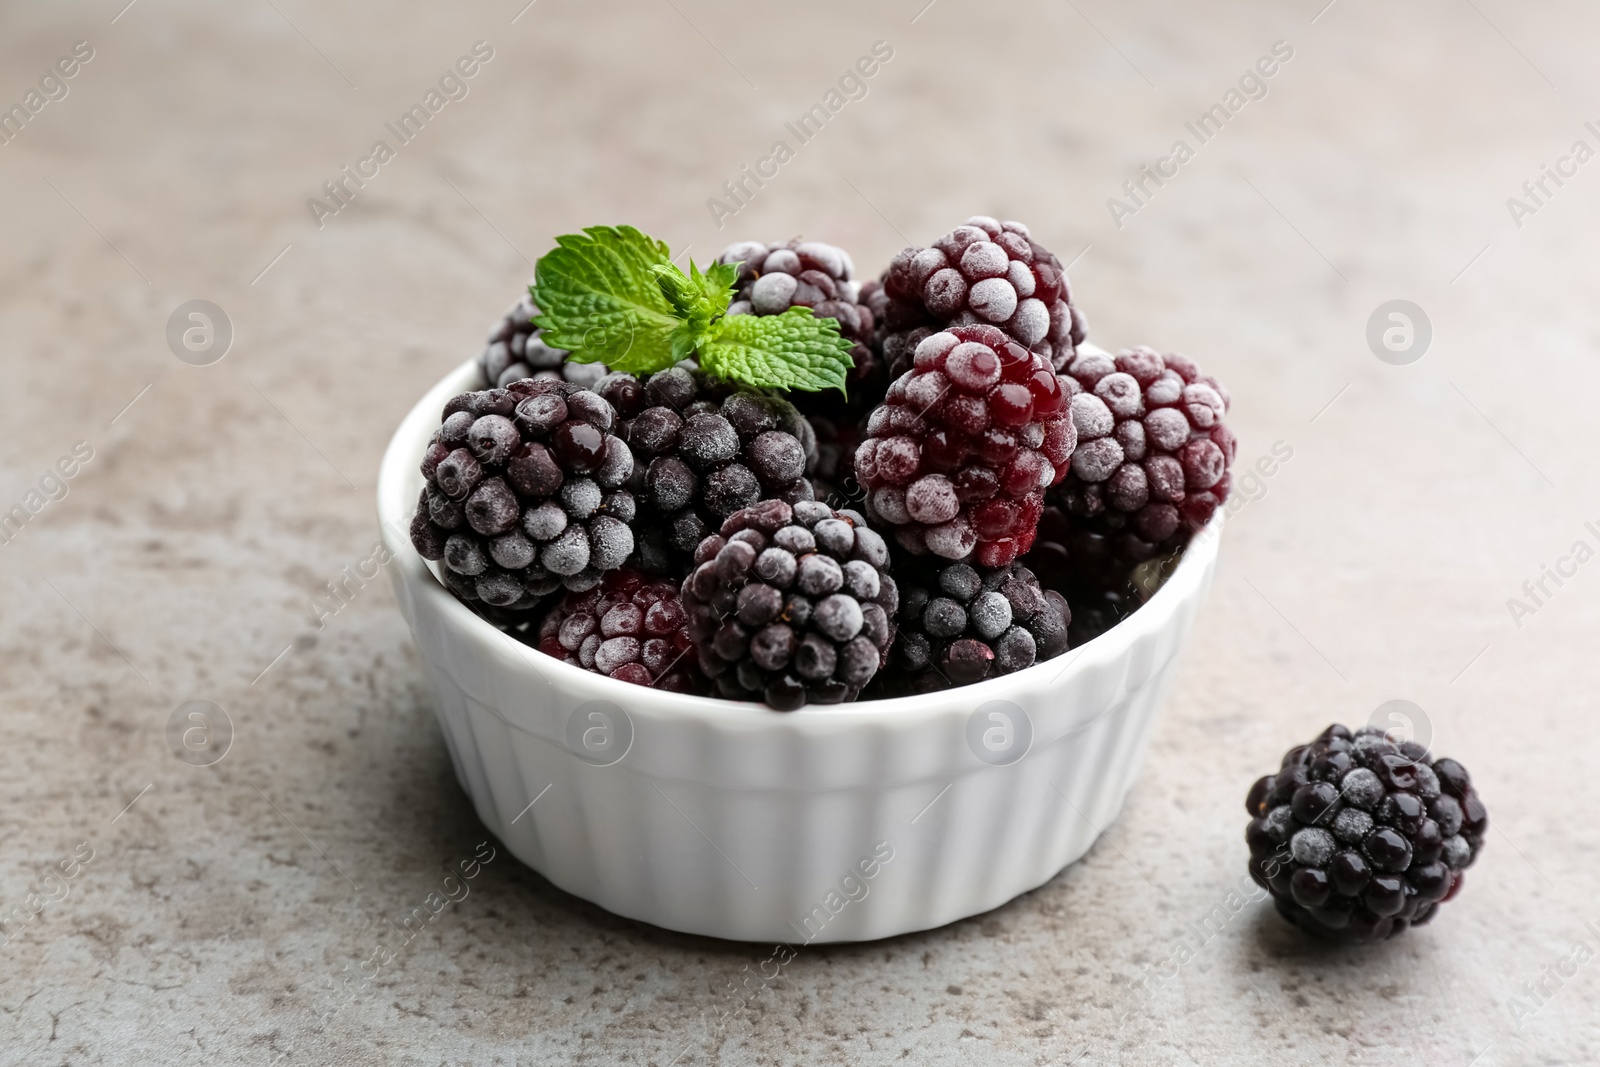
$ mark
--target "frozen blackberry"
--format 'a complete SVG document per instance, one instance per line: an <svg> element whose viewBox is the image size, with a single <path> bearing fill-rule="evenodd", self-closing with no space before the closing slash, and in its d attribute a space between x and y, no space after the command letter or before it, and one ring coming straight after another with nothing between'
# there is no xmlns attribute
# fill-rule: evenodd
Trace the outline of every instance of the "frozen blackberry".
<svg viewBox="0 0 1600 1067"><path fill-rule="evenodd" d="M596 586L606 572L619 568L634 550L635 500L625 486L635 467L626 443L613 432L617 421L613 407L597 394L564 381L522 379L506 387L461 394L448 402L420 467L426 481L411 528L412 543L424 558L441 561L444 583L465 600L480 600L494 608L529 609L555 589L584 590Z"/></svg>
<svg viewBox="0 0 1600 1067"><path fill-rule="evenodd" d="M1310 744L1290 749L1277 773L1257 780L1245 802L1252 819L1246 830L1252 878L1271 893L1281 914L1309 932L1352 941L1382 941L1432 918L1438 906L1461 891L1465 871L1482 849L1489 819L1464 767L1452 759L1434 759L1425 747L1414 742L1397 743L1373 726L1352 731L1335 723Z"/></svg>
<svg viewBox="0 0 1600 1067"><path fill-rule="evenodd" d="M1223 420L1229 405L1228 391L1214 378L1202 375L1195 363L1180 355L1162 355L1146 346L1123 351L1115 357L1081 352L1067 369L1078 388L1070 403L1078 440L1067 476L1047 494L1046 504L1061 507L1068 524L1110 538L1112 552L1126 563L1148 559L1183 544L1208 521L1228 496L1237 441Z"/></svg>
<svg viewBox="0 0 1600 1067"><path fill-rule="evenodd" d="M958 563L901 576L897 631L889 668L880 676L879 686L886 696L931 692L1016 672L1067 651L1071 611L1060 593L1042 589L1032 572L1015 564L983 574L966 564Z"/></svg>
<svg viewBox="0 0 1600 1067"><path fill-rule="evenodd" d="M1078 647L1102 635L1124 620L1142 605L1143 601L1133 589L1130 582L1123 588L1107 587L1089 588L1080 594L1064 593L1071 607L1071 618L1069 636L1073 647Z"/></svg>
<svg viewBox="0 0 1600 1067"><path fill-rule="evenodd" d="M549 347L540 340L540 332L530 321L539 311L529 297L524 296L508 310L490 331L487 346L477 359L488 386L504 388L512 382L527 378L564 380L585 387L591 387L608 372L603 364L568 363L566 351Z"/></svg>
<svg viewBox="0 0 1600 1067"><path fill-rule="evenodd" d="M1070 286L1059 259L1030 238L1028 228L1019 222L999 222L987 216L975 216L927 248L907 248L897 255L883 278L881 291L864 294L878 319L882 353L891 381L909 368L918 344L929 334L951 326L984 323L996 325L1024 347L1042 356L1054 371L1065 367L1084 338L1084 320L1072 303Z"/></svg>
<svg viewBox="0 0 1600 1067"><path fill-rule="evenodd" d="M730 699L763 700L777 710L792 710L806 703L835 703L855 699L883 665L891 641L898 602L897 586L887 572L888 546L854 511L837 511L817 501L767 500L729 516L718 533L705 538L695 552L695 569L683 583L682 599L703 672L714 680L718 694Z"/></svg>
<svg viewBox="0 0 1600 1067"><path fill-rule="evenodd" d="M1035 542L1025 557L1025 562L1047 587L1078 593L1079 597L1068 596L1076 605L1077 599L1099 599L1084 594L1106 588L1122 589L1128 584L1133 564L1116 556L1112 549L1112 537L1098 529L1071 516L1060 504L1058 493L1049 489L1037 529Z"/></svg>
<svg viewBox="0 0 1600 1067"><path fill-rule="evenodd" d="M1065 474L1077 440L1066 402L1075 386L1055 373L1042 356L1032 353L994 326L960 326L928 336L917 346L913 366L890 385L884 404L873 412L855 459L855 473L865 491L868 516L894 529L896 540L914 555L930 554L987 568L1006 566L1032 545L1046 490Z"/></svg>
<svg viewBox="0 0 1600 1067"><path fill-rule="evenodd" d="M734 513L771 497L793 503L812 498L815 492L806 477L816 460L816 441L810 425L787 400L711 380L700 374L677 367L656 373L643 383L629 375L611 374L596 387L624 413L621 432L638 461L628 485L641 504L639 563L645 570L677 578L688 572L689 558L703 539Z"/></svg>
<svg viewBox="0 0 1600 1067"><path fill-rule="evenodd" d="M836 319L842 336L852 342L853 369L847 374L846 397L834 390L790 396L801 412L839 417L846 411L861 413L877 403L887 383L874 349L875 319L872 310L860 300L851 257L842 249L824 243L793 240L786 243L741 242L728 246L718 255L718 263L739 264L737 290L726 314L780 315L796 305L810 308L816 316Z"/></svg>
<svg viewBox="0 0 1600 1067"><path fill-rule="evenodd" d="M817 462L811 476L815 497L836 508L861 508L864 504L864 494L854 472L854 458L861 439L861 427L848 417L836 419L825 416L811 415L807 417L817 441Z"/></svg>
<svg viewBox="0 0 1600 1067"><path fill-rule="evenodd" d="M608 574L600 586L588 591L568 594L545 618L539 630L538 649L548 655L619 680L670 691L690 693L704 689L697 667L696 656L676 583L650 579L626 567Z"/></svg>
<svg viewBox="0 0 1600 1067"><path fill-rule="evenodd" d="M1076 648L1107 632L1143 605L1170 573L1178 558L1178 552L1141 562L1124 558L1113 551L1113 538L1067 515L1061 507L1049 504L1052 493L1047 494L1034 545L1022 560L1038 577L1044 587L1060 591L1072 607L1071 642Z"/></svg>

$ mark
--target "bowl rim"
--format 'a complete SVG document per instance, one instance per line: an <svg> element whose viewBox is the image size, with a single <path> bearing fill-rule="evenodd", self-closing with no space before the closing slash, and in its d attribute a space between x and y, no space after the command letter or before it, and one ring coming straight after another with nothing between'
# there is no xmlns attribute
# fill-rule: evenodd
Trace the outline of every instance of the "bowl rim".
<svg viewBox="0 0 1600 1067"><path fill-rule="evenodd" d="M954 699L964 710L1041 682L1045 689L1059 687L1068 671L1082 672L1117 661L1144 634L1167 626L1183 604L1199 593L1216 555L1226 509L1221 508L1191 540L1171 575L1140 608L1099 636L1058 656L1011 674L928 694L831 704L807 704L793 711L779 712L762 703L658 690L603 676L551 657L491 624L450 592L412 545L408 532L421 476L416 466L444 404L452 397L480 386L476 358L464 361L423 394L401 420L383 454L377 481L377 506L380 534L398 574L415 595L423 597L457 635L506 654L496 659L516 661L518 671L530 670L551 689L604 692L634 712L714 725L750 725L757 722L801 724L827 720L903 728L945 717ZM1083 350L1100 351L1087 343Z"/></svg>

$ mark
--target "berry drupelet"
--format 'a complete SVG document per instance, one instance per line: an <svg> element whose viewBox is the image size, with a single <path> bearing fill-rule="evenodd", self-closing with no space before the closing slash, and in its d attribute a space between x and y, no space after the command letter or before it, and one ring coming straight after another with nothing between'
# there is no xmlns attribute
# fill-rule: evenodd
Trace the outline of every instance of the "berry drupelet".
<svg viewBox="0 0 1600 1067"><path fill-rule="evenodd" d="M1281 914L1309 932L1351 941L1379 941L1431 920L1439 905L1459 893L1467 869L1482 849L1489 819L1464 767L1452 759L1433 759L1426 748L1414 742L1395 743L1373 726L1351 731L1337 723L1323 732L1315 742L1289 750L1279 771L1254 783L1245 803L1252 818L1246 830L1252 878L1271 893Z"/></svg>
<svg viewBox="0 0 1600 1067"><path fill-rule="evenodd" d="M891 379L905 373L922 338L951 325L995 324L1024 347L1040 355L1056 371L1066 366L1084 335L1083 317L1072 305L1070 287L1059 259L1030 238L1028 228L1019 222L1001 222L986 216L974 216L927 248L907 248L895 257L878 290L865 295L880 322L881 349Z"/></svg>
<svg viewBox="0 0 1600 1067"><path fill-rule="evenodd" d="M1069 364L1068 373L1079 387L1070 404L1078 441L1067 476L1047 496L1046 505L1062 509L1066 525L1110 538L1112 554L1131 564L1178 548L1207 523L1228 496L1237 441L1223 420L1229 404L1228 392L1215 378L1204 376L1190 359L1140 346L1112 357L1082 352Z"/></svg>
<svg viewBox="0 0 1600 1067"><path fill-rule="evenodd" d="M805 475L816 459L816 440L808 423L787 400L713 381L677 366L652 375L644 382L625 374L609 374L596 387L623 414L621 433L638 461L628 486L639 498L640 566L649 571L679 577L687 572L689 558L701 541L729 516L764 499L775 498L793 502L812 498L813 490Z"/></svg>
<svg viewBox="0 0 1600 1067"><path fill-rule="evenodd" d="M924 693L972 683L1021 670L1066 651L1071 613L1064 598L1055 591L1042 589L1032 572L1015 564L983 575L967 564L955 563L936 569L918 568L919 573L901 574L899 618L890 663L875 687L885 696Z"/></svg>
<svg viewBox="0 0 1600 1067"><path fill-rule="evenodd" d="M597 585L605 573L620 567L634 550L635 501L623 486L634 470L633 457L624 441L613 434L616 413L601 396L562 380L522 380L506 387L461 394L445 404L441 426L426 451L420 468L426 481L411 528L412 543L425 559L442 561L444 583L459 596L498 608L528 609L555 589L583 590Z"/></svg>
<svg viewBox="0 0 1600 1067"><path fill-rule="evenodd" d="M549 347L540 338L540 332L530 320L539 312L529 297L524 296L508 310L490 331L487 346L477 359L489 387L503 387L524 378L561 379L588 388L606 374L607 368L601 364L568 363L566 351Z"/></svg>
<svg viewBox="0 0 1600 1067"><path fill-rule="evenodd" d="M599 587L580 593L569 593L545 618L539 630L538 649L547 654L596 673L628 682L675 692L694 693L704 688L696 663L696 656L676 583L651 579L627 568L611 572Z"/></svg>
<svg viewBox="0 0 1600 1067"><path fill-rule="evenodd" d="M729 516L718 533L706 538L695 552L695 569L683 583L682 600L703 672L714 680L718 694L729 699L763 700L777 710L792 710L806 703L835 703L855 699L882 666L892 638L899 592L888 572L888 545L853 511L835 511L821 502L768 500Z"/></svg>
<svg viewBox="0 0 1600 1067"><path fill-rule="evenodd" d="M892 527L899 544L914 555L930 554L987 568L1006 566L1031 546L1042 509L1044 491L1065 475L1077 439L1067 402L1074 385L1057 375L1042 356L1032 353L994 326L960 326L925 337L916 349L913 365L890 386L884 404L873 412L855 459L855 473L866 494L870 518Z"/></svg>

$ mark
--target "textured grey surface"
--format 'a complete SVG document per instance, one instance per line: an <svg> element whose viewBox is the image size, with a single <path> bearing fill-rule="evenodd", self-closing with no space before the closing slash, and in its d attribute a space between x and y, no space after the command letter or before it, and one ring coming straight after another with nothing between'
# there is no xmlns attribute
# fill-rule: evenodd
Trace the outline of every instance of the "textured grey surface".
<svg viewBox="0 0 1600 1067"><path fill-rule="evenodd" d="M1584 564L1516 627L1506 602L1581 539L1599 547L1600 481L1593 464L1597 162L1588 162L1517 227L1505 201L1580 138L1599 148L1593 7L1478 0L1167 4L732 5L501 0L455 5L113 3L0 8L0 100L10 103L80 39L96 54L0 156L0 505L9 509L79 440L95 457L0 553L0 910L66 891L0 948L0 1062L21 1064L588 1063L1575 1064L1599 1059L1595 811L1593 701L1600 566ZM1243 464L1285 442L1294 453L1228 526L1218 583L1127 809L1085 861L996 913L887 943L803 950L731 1020L729 987L760 971L770 948L696 940L617 919L553 889L502 854L362 989L329 995L486 835L453 780L406 630L381 579L318 628L307 600L372 550L374 469L389 432L415 396L473 349L555 235L598 222L631 222L704 260L730 239L801 233L847 245L867 272L976 211L1023 219L1067 260L1095 340L1109 348L1144 341L1193 354L1231 385ZM1486 855L1435 924L1367 952L1309 945L1257 901L1172 967L1180 943L1244 873L1242 792L1290 745L1396 697L1420 704L1436 744L1472 767L1495 819ZM895 58L719 233L704 203L881 38ZM480 38L495 58L320 231L305 203ZM1104 203L1281 39L1294 59L1119 230ZM221 703L237 730L231 752L211 769L185 767L166 748L168 716L191 698ZM221 304L237 331L231 352L212 367L184 366L166 348L167 315L195 297ZM1410 367L1379 363L1363 338L1373 308L1394 297L1416 301L1433 321L1433 347ZM82 842L94 855L66 884L43 879Z"/></svg>

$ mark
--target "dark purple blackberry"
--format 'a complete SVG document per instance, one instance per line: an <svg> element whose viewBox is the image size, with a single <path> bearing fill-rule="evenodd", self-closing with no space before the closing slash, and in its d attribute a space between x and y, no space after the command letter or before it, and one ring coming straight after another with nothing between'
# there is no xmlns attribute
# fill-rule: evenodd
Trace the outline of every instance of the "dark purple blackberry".
<svg viewBox="0 0 1600 1067"><path fill-rule="evenodd" d="M865 493L856 476L854 458L862 436L862 427L848 417L836 418L810 414L807 418L816 437L818 459L811 476L815 497L836 508L864 509Z"/></svg>
<svg viewBox="0 0 1600 1067"><path fill-rule="evenodd" d="M1035 572L1043 586L1060 591L1072 607L1071 642L1076 648L1107 632L1143 605L1165 581L1181 558L1182 549L1146 561L1134 562L1113 551L1113 539L1064 513L1059 506L1045 506L1032 550L1021 561Z"/></svg>
<svg viewBox="0 0 1600 1067"><path fill-rule="evenodd" d="M1230 402L1227 391L1215 378L1203 376L1191 360L1141 347L1123 351L1114 358L1098 353L1079 353L1067 369L1081 391L1072 397L1071 408L1078 441L1067 476L1046 494L1046 507L1058 507L1065 517L1064 528L1108 537L1114 555L1131 564L1178 548L1205 525L1228 497L1237 441L1223 420ZM1070 538L1060 546L1068 556L1073 550Z"/></svg>
<svg viewBox="0 0 1600 1067"><path fill-rule="evenodd" d="M1079 647L1100 636L1124 620L1144 603L1131 581L1120 587L1088 587L1080 593L1069 591L1063 593L1071 607L1070 639L1072 647Z"/></svg>
<svg viewBox="0 0 1600 1067"><path fill-rule="evenodd" d="M1350 941L1381 941L1432 919L1438 906L1461 891L1465 872L1483 848L1488 816L1463 766L1451 759L1434 760L1426 748L1413 742L1395 743L1374 726L1351 731L1335 723L1312 743L1289 750L1278 773L1261 778L1251 787L1245 805L1252 818L1246 830L1252 878L1271 893L1281 914L1309 932Z"/></svg>
<svg viewBox="0 0 1600 1067"><path fill-rule="evenodd" d="M487 346L477 359L488 386L504 388L512 382L527 378L564 380L586 388L592 387L608 370L603 364L568 363L566 351L549 347L542 342L531 320L539 311L526 294L509 309L490 331Z"/></svg>
<svg viewBox="0 0 1600 1067"><path fill-rule="evenodd" d="M1059 259L1030 238L1028 228L1019 222L999 222L987 216L975 216L927 248L907 248L897 255L883 278L881 290L864 294L879 321L881 347L890 382L906 371L922 338L951 326L983 324L998 326L1025 348L1037 353L1057 372L1067 365L1086 331L1081 314L1072 306L1070 286Z"/></svg>
<svg viewBox="0 0 1600 1067"><path fill-rule="evenodd" d="M449 401L420 466L426 483L411 528L412 543L427 560L441 560L444 583L466 601L480 600L494 608L528 609L555 589L584 590L597 585L605 573L620 567L634 550L635 499L624 486L635 468L627 443L613 433L617 419L613 407L597 394L561 380L523 380L506 387L462 394Z"/></svg>
<svg viewBox="0 0 1600 1067"><path fill-rule="evenodd" d="M739 263L738 287L727 314L780 315L793 306L809 307L816 316L836 319L842 336L852 342L853 369L847 376L847 395L842 398L836 390L792 394L791 399L805 415L821 415L840 420L847 414L856 418L880 401L888 382L873 347L876 335L874 314L860 299L851 258L843 249L824 243L793 240L785 243L740 242L726 247L717 258L723 264Z"/></svg>
<svg viewBox="0 0 1600 1067"><path fill-rule="evenodd" d="M705 538L695 552L695 569L683 583L682 600L703 672L714 680L718 693L729 699L763 700L777 710L792 710L806 703L835 703L855 699L883 665L893 634L899 592L888 572L888 546L855 512L834 510L817 501L767 500L729 516L718 533Z"/></svg>
<svg viewBox="0 0 1600 1067"><path fill-rule="evenodd" d="M806 476L816 460L816 441L810 425L787 400L717 382L680 367L658 372L642 383L629 375L611 374L596 387L624 415L620 431L638 461L628 485L639 499L639 565L647 571L677 579L688 572L691 556L702 540L732 514L772 497L792 503L813 498L814 491Z"/></svg>
<svg viewBox="0 0 1600 1067"><path fill-rule="evenodd" d="M925 567L901 576L899 618L890 667L880 676L879 687L885 696L930 692L969 684L1021 670L1067 651L1071 612L1065 599L1055 591L1042 589L1032 572L1014 564L983 574L966 564L958 563L935 569Z"/></svg>
<svg viewBox="0 0 1600 1067"><path fill-rule="evenodd" d="M540 627L537 645L542 652L590 671L635 684L676 692L695 693L704 688L676 583L661 580L653 581L628 568L610 572L600 586L582 593L569 593L546 617Z"/></svg>

